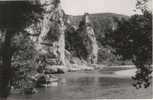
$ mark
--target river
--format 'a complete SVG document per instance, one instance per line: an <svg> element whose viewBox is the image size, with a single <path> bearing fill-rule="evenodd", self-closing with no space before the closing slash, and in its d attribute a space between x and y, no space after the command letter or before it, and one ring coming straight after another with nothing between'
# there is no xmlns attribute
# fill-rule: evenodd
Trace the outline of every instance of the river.
<svg viewBox="0 0 153 100"><path fill-rule="evenodd" d="M136 90L132 85L132 81L133 82L130 77L120 77L114 74L104 74L101 72L95 71L91 71L89 72L69 72L65 74L57 75L60 79L61 80L57 83L53 83L51 87L38 89L39 92L33 95L23 96L25 95L11 95L9 98L9 100L80 100L85 99L85 100L104 99L113 99L111 98L118 99L127 99L146 98L150 98L152 97L152 93L151 88L145 89Z"/></svg>

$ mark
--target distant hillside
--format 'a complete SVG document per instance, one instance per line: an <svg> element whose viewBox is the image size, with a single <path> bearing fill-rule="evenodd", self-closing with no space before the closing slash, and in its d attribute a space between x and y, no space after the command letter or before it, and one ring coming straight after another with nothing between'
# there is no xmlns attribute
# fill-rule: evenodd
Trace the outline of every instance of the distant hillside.
<svg viewBox="0 0 153 100"><path fill-rule="evenodd" d="M116 18L120 19L124 18L122 19L127 19L130 17L128 16L119 14L111 13L98 13L96 14L90 14L90 19L92 23L93 27L95 31L96 36L98 41L100 41L102 40L100 39L105 37L105 33L110 29L115 29L117 26L117 24L114 19ZM70 19L72 25L74 25L78 27L79 24L82 18L82 16L75 16L69 15L69 19Z"/></svg>
<svg viewBox="0 0 153 100"><path fill-rule="evenodd" d="M99 13L95 14L90 14L90 18L94 25L94 22L103 22L104 21L105 22L107 20L113 21L114 16L115 17L120 19L123 18L127 19L130 17L128 16L119 14L111 13ZM72 24L78 26L80 21L81 21L82 17L82 15L78 16L75 16L69 15L70 20Z"/></svg>

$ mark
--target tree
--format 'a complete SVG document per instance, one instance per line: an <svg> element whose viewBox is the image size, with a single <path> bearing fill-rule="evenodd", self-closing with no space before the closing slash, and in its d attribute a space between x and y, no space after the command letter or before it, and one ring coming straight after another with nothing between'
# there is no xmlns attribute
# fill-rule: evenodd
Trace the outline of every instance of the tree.
<svg viewBox="0 0 153 100"><path fill-rule="evenodd" d="M10 88L10 82L12 78L12 74L11 74L13 71L11 66L12 64L12 59L13 55L19 48L11 44L12 42L13 37L19 33L24 31L25 28L29 26L29 25L37 20L36 16L40 14L42 10L41 7L41 6L38 2L24 1L4 1L0 2L0 28L1 32L4 36L4 38L1 44L1 53L2 63L0 66L0 99L5 100L9 94Z"/></svg>
<svg viewBox="0 0 153 100"><path fill-rule="evenodd" d="M66 35L65 33L66 47L65 48L72 53L73 56L85 59L87 55L87 51L84 45L83 44L83 37L80 36L80 32L83 30L79 27L79 28L77 31L73 26L69 25L70 26L66 26L68 27L65 31Z"/></svg>
<svg viewBox="0 0 153 100"><path fill-rule="evenodd" d="M141 10L142 13L146 12L144 11L151 12L151 10L149 6L149 3L151 3L151 0L136 0L136 8L137 10Z"/></svg>
<svg viewBox="0 0 153 100"><path fill-rule="evenodd" d="M13 37L11 44L12 46L17 48L17 49L14 53L12 57L11 66L11 67L13 71L13 76L12 74L13 78L11 80L11 85L13 88L14 89L22 89L23 91L20 92L26 92L24 91L26 88L33 88L34 86L33 82L34 83L31 79L31 75L32 77L35 72L36 74L36 64L35 60L37 56L37 52L38 53L36 49L35 48L34 42L31 40L31 36L30 36L26 33L22 33L24 32L17 34Z"/></svg>
<svg viewBox="0 0 153 100"><path fill-rule="evenodd" d="M117 28L113 33L108 35L111 41L110 42L111 46L115 48L116 50L116 54L117 54L121 55L123 59L132 59L133 63L135 64L137 68L137 72L135 76L132 78L136 81L135 82L133 85L137 88L141 88L143 85L146 89L151 84L152 76L151 77L152 69L152 29L152 13L144 8L141 8L142 4L143 5L149 0L142 0L141 2L143 1L143 3L141 3L140 4L140 0L138 0L138 2L137 6L139 6L140 8L138 9L142 10L143 14L141 15L135 15L131 16L131 18L127 20L124 19L120 20L116 20L118 24Z"/></svg>

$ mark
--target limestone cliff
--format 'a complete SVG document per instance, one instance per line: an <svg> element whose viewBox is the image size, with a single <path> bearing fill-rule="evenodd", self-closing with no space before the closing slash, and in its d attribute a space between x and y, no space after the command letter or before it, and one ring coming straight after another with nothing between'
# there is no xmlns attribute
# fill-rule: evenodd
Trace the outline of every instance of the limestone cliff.
<svg viewBox="0 0 153 100"><path fill-rule="evenodd" d="M95 34L94 31L94 29L92 27L91 22L89 18L89 14L86 14L84 15L79 27L80 29L79 28L80 35L83 41L83 45L85 46L87 52L87 56L86 58L87 62L91 64L95 64L97 63L97 59L98 47Z"/></svg>
<svg viewBox="0 0 153 100"><path fill-rule="evenodd" d="M65 44L64 32L65 28L63 19L64 17L64 13L62 9L61 8L60 1L58 0L42 0L41 2L44 7L43 6L44 10L42 24L41 28L41 32L38 38L37 49L39 51L40 55L42 55L44 56L46 60L45 60L47 64L52 65L64 65L65 63Z"/></svg>

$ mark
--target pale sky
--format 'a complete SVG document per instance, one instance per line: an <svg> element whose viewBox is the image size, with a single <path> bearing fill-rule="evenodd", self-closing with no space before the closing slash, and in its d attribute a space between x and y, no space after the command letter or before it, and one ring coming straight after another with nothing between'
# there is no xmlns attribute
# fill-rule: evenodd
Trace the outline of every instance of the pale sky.
<svg viewBox="0 0 153 100"><path fill-rule="evenodd" d="M61 0L62 4L62 6L64 10L67 13L65 14L77 15L81 15L85 13L85 12L92 13L104 13L106 12L115 13L128 15L132 15L136 12L134 12L135 8L136 0Z"/></svg>

